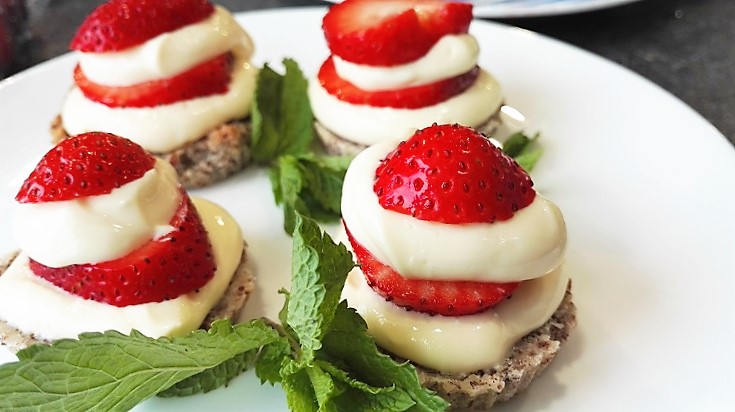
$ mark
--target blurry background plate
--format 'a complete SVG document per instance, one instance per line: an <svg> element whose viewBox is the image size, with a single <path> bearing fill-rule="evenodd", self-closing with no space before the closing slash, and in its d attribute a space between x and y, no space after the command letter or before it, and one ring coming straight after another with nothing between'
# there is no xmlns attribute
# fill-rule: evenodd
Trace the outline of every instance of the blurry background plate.
<svg viewBox="0 0 735 412"><path fill-rule="evenodd" d="M474 4L474 17L493 18L510 18L547 16L576 13L601 9L630 3L641 0L473 0L465 1ZM340 2L340 0L329 0L333 2Z"/></svg>
<svg viewBox="0 0 735 412"><path fill-rule="evenodd" d="M541 130L544 154L532 173L537 190L556 202L564 213L570 235L565 268L573 278L579 325L556 359L530 389L496 411L731 411L735 401L731 375L735 369L735 195L735 151L722 134L688 106L641 76L592 54L532 32L485 21L475 21L470 28L482 47L478 63L494 74L502 84L507 103L527 115L530 134ZM75 55L64 55L0 82L0 253L16 248L10 230L14 194L40 155L51 146L48 128L71 84ZM251 168L229 180L191 193L217 201L234 215L250 245L249 254L258 277L256 293L248 303L244 317L272 315L282 305L276 289L288 284L291 240L282 231L282 212L275 206L267 176L263 169ZM279 70L282 57L296 58L306 74L313 75L328 54L320 28L324 8L314 9L287 9L239 14L238 19L251 34L256 45L255 63L271 62ZM204 395L175 399L153 399L140 406L138 411L286 411L285 398L279 387L260 386L253 373L247 373L226 387ZM14 359L0 348L0 362Z"/></svg>
<svg viewBox="0 0 735 412"><path fill-rule="evenodd" d="M476 17L495 18L506 18L529 17L546 16L576 13L595 10L631 3L639 0L477 0L469 2L474 4L474 14Z"/></svg>

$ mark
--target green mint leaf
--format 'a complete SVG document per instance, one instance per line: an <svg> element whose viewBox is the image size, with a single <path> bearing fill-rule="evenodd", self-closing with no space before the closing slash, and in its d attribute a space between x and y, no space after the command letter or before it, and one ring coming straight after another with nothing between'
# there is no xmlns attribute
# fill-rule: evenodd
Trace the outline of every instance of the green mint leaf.
<svg viewBox="0 0 735 412"><path fill-rule="evenodd" d="M543 153L543 151L540 147L538 148L527 148L522 151L519 155L515 157L516 162L527 172L529 172L533 169Z"/></svg>
<svg viewBox="0 0 735 412"><path fill-rule="evenodd" d="M215 322L210 331L196 331L184 337L151 339L135 331L127 336L114 331L81 334L78 340L64 339L47 346L37 345L18 353L20 361L0 366L0 410L16 409L25 410L126 410L192 376L214 368L238 355L257 349L279 338L277 332L260 321L234 326L228 321Z"/></svg>
<svg viewBox="0 0 735 412"><path fill-rule="evenodd" d="M525 147L533 140L522 132L517 132L510 136L503 144L502 150L508 155L512 157L518 156Z"/></svg>
<svg viewBox="0 0 735 412"><path fill-rule="evenodd" d="M508 138L503 145L503 151L510 156L514 158L519 165L527 172L531 171L543 153L542 149L538 147L536 143L540 135L537 132L533 137L529 137L521 132L517 132Z"/></svg>
<svg viewBox="0 0 735 412"><path fill-rule="evenodd" d="M315 412L319 410L311 380L306 370L293 359L285 362L281 372L282 378L281 385L284 390L289 408L292 412Z"/></svg>
<svg viewBox="0 0 735 412"><path fill-rule="evenodd" d="M347 274L355 266L351 255L344 245L336 245L328 234L323 233L315 221L297 214L295 229L293 234L292 275L291 290L287 305L286 323L293 331L296 336L307 361L313 357L313 353L321 347L321 340L329 328L340 298Z"/></svg>
<svg viewBox="0 0 735 412"><path fill-rule="evenodd" d="M283 62L285 69L285 74L281 75L275 72L266 64L260 72L257 79L252 114L252 140L251 144L252 156L255 162L267 164L286 154L306 153L314 138L313 117L306 90L307 82L296 62L287 58Z"/></svg>
<svg viewBox="0 0 735 412"><path fill-rule="evenodd" d="M317 365L314 365L306 369L313 388L317 404L320 411L331 412L339 412L334 402L334 397L342 393L342 388L335 383L331 375Z"/></svg>
<svg viewBox="0 0 735 412"><path fill-rule="evenodd" d="M257 358L255 365L255 370L256 374L261 381L261 383L268 382L272 385L281 382L281 378L280 371L285 360L291 356L291 348L289 341L285 336L280 339L262 348Z"/></svg>
<svg viewBox="0 0 735 412"><path fill-rule="evenodd" d="M282 205L284 216L284 229L288 234L292 233L295 227L296 215L297 212L304 215L310 215L307 207L300 195L305 185L301 168L296 158L289 156L285 156L278 159L275 165L269 169L269 174L275 199L277 204Z"/></svg>
<svg viewBox="0 0 735 412"><path fill-rule="evenodd" d="M302 157L301 160L305 172L304 174L307 185L307 192L316 202L317 206L335 218L340 217L341 205L341 195L343 182L346 171L353 157L343 156L334 157L329 156L327 157Z"/></svg>
<svg viewBox="0 0 735 412"><path fill-rule="evenodd" d="M336 221L340 215L342 185L347 168L352 157L330 156L316 156L312 154L304 154L296 156L289 155L281 156L270 170L270 178L276 203L283 206L284 214L284 230L291 235L295 226L295 216L297 212L305 216L324 222Z"/></svg>
<svg viewBox="0 0 735 412"><path fill-rule="evenodd" d="M230 381L249 368L258 351L252 350L237 355L212 368L199 373L177 383L164 391L157 394L160 397L180 397L189 396L201 393L206 393L223 386L227 386Z"/></svg>
<svg viewBox="0 0 735 412"><path fill-rule="evenodd" d="M317 365L322 369L328 372L334 379L339 384L343 387L342 392L332 400L339 410L362 411L394 411L398 412L408 410L416 404L407 392L393 385L389 387L374 387L351 377L348 373L325 361L317 361Z"/></svg>
<svg viewBox="0 0 735 412"><path fill-rule="evenodd" d="M325 335L322 341L323 346L319 354L320 358L342 367L351 372L351 377L374 387L388 388L394 385L402 390L416 403L407 410L414 411L438 411L445 410L448 406L445 400L421 386L415 368L408 363L398 364L393 359L379 351L372 337L367 334L367 327L363 319L352 309L347 307L344 301L338 307L333 318L329 332ZM406 405L398 402L402 399L396 396L396 405L402 407Z"/></svg>

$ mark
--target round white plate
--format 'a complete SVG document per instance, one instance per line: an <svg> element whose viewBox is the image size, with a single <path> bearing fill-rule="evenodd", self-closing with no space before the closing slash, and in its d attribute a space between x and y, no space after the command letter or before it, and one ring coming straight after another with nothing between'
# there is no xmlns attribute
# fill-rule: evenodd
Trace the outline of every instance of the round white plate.
<svg viewBox="0 0 735 412"><path fill-rule="evenodd" d="M639 0L467 0L466 2L474 4L474 13L475 17L491 18L514 18L547 16L577 13L607 8L634 2ZM328 0L334 2L339 2L342 0Z"/></svg>
<svg viewBox="0 0 735 412"><path fill-rule="evenodd" d="M574 47L523 30L485 22L474 22L471 29L481 44L480 64L494 73L504 86L507 102L527 115L530 133L540 129L545 153L532 174L538 190L558 203L565 214L570 238L566 268L573 278L579 325L555 361L527 392L497 409L501 411L577 411L726 410L735 403L731 377L735 366L735 199L735 151L720 133L695 112L668 93L630 71ZM50 147L48 127L71 83L74 56L65 54L0 83L0 228L0 252L16 247L9 233L14 194L38 157ZM281 211L276 208L263 170L252 169L212 188L194 191L226 206L242 225L258 277L258 292L248 304L245 317L272 314L282 303L275 290L288 283L290 240L281 229ZM325 9L294 9L241 14L239 20L255 39L257 62L280 62L283 57L295 57L307 74L314 74L327 53L320 30L320 19ZM141 411L260 410L286 410L285 398L279 387L260 386L251 372L237 379L231 386L209 394L179 399L153 399L140 406ZM4 360L14 359L3 352Z"/></svg>

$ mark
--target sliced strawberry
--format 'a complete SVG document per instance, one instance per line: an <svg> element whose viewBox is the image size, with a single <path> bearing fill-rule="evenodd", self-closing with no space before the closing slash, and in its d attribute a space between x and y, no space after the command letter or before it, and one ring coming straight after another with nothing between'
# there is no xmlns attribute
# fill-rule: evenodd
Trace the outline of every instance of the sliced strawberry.
<svg viewBox="0 0 735 412"><path fill-rule="evenodd" d="M163 237L151 241L122 258L101 263L73 265L59 268L50 268L30 259L30 269L38 276L71 293L83 298L107 303L119 307L168 300L196 290L204 285L213 277L216 266L207 234L196 209L187 195L183 193L181 205L170 222L174 229Z"/></svg>
<svg viewBox="0 0 735 412"><path fill-rule="evenodd" d="M345 102L380 107L386 107L412 109L435 105L461 93L474 84L479 74L479 70L477 66L468 72L452 78L429 84L396 90L374 91L367 91L359 88L338 75L334 66L333 59L329 58L324 62L318 74L319 81L328 93Z"/></svg>
<svg viewBox="0 0 735 412"><path fill-rule="evenodd" d="M401 144L382 161L376 172L374 189L382 208L413 216L419 219L450 224L479 223L489 223L510 219L516 211L530 204L535 196L532 179L514 160L505 154L482 135L472 129L456 125L435 125L418 131L409 139Z"/></svg>
<svg viewBox="0 0 735 412"><path fill-rule="evenodd" d="M503 283L494 283L463 281L440 281L413 279L404 278L389 266L379 261L366 249L354 239L345 224L347 234L361 268L366 278L367 282L376 292L395 305L425 313L449 316L462 316L481 312L493 307L511 295L521 282Z"/></svg>
<svg viewBox="0 0 735 412"><path fill-rule="evenodd" d="M379 66L391 66L411 62L425 55L443 35L467 33L472 17L472 5L467 3L450 3L438 0L347 0L332 7L323 19L323 29L327 43L332 53L348 61L360 64Z"/></svg>
<svg viewBox="0 0 735 412"><path fill-rule="evenodd" d="M171 78L146 82L130 86L122 87L106 86L95 83L86 78L80 66L75 66L74 77L76 83L87 98L110 107L152 107L205 96L227 92L230 83L233 59L231 53L225 53Z"/></svg>
<svg viewBox="0 0 735 412"><path fill-rule="evenodd" d="M111 0L96 8L85 20L79 28L70 44L71 49L83 52L92 52L97 53L117 51L138 45L154 37L203 20L214 12L214 6L207 0Z"/></svg>
<svg viewBox="0 0 735 412"><path fill-rule="evenodd" d="M108 133L90 132L66 139L46 153L34 170L24 182L16 197L17 202L26 203L53 202L109 193L114 189L139 178L154 166L156 160L140 146L126 139Z"/></svg>

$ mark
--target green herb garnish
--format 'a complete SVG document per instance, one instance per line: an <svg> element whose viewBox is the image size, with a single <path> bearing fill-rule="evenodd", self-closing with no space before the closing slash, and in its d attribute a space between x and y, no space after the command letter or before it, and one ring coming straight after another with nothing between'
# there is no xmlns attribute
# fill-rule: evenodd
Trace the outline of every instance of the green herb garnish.
<svg viewBox="0 0 735 412"><path fill-rule="evenodd" d="M517 132L508 138L503 145L503 151L510 156L514 158L523 169L527 172L531 171L544 151L536 144L540 134L536 133L533 137L529 137L522 132Z"/></svg>
<svg viewBox="0 0 735 412"><path fill-rule="evenodd" d="M314 139L313 117L307 94L307 82L297 64L293 60L287 59L282 62L286 70L283 75L276 73L266 64L258 76L252 116L253 136L252 148L254 161L269 167L274 196L277 204L283 206L285 232L292 234L295 223L295 211L324 223L339 219L342 179L352 158L318 155L311 151Z"/></svg>
<svg viewBox="0 0 735 412"><path fill-rule="evenodd" d="M215 322L209 332L200 330L183 337L151 339L135 331L128 336L114 331L81 334L78 340L64 339L47 346L35 345L18 352L19 362L0 365L0 410L57 410L61 411L114 410L127 410L147 399L170 388L175 384L189 379L198 374L198 385L190 385L191 390L179 394L207 391L227 382L233 377L223 373L218 366L251 352L279 339L279 335L261 320L233 326L227 321Z"/></svg>

